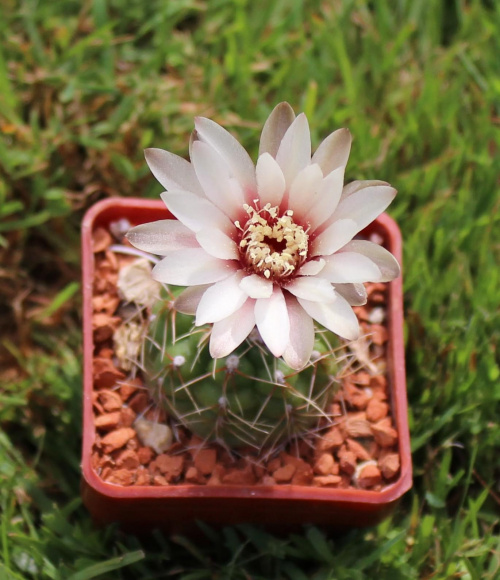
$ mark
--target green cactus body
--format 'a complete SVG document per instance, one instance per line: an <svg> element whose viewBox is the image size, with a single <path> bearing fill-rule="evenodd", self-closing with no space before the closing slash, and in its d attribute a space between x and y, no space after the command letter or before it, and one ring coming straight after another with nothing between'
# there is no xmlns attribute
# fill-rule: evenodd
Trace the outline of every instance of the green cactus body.
<svg viewBox="0 0 500 580"><path fill-rule="evenodd" d="M211 358L208 345L210 326L193 328L193 317L174 311L172 299L159 302L154 309L147 341L144 347L142 364L148 385L154 399L182 424L205 440L221 442L232 448L250 445L259 449L265 447L274 448L315 427L326 412L335 390L335 377L339 375L338 356L331 356L333 348L339 347L337 337L329 331L317 332L313 362L300 371L295 371L267 351L256 332L230 356L215 360Z"/></svg>

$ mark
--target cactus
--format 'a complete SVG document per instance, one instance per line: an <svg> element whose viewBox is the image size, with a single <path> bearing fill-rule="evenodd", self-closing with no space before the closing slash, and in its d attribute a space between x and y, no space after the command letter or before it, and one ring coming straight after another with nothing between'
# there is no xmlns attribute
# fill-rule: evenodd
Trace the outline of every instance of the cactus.
<svg viewBox="0 0 500 580"><path fill-rule="evenodd" d="M317 331L312 360L301 372L294 371L281 359L274 357L262 343L256 329L234 353L222 359L213 360L208 351L210 325L194 328L192 317L176 312L172 297L157 302L152 312L147 339L144 345L141 362L147 385L154 400L179 422L206 441L217 441L231 448L250 446L259 449L264 447L272 449L315 428L321 418L328 418L327 409L335 390L335 383L339 372L340 356L329 356L338 345L338 338L330 331Z"/></svg>

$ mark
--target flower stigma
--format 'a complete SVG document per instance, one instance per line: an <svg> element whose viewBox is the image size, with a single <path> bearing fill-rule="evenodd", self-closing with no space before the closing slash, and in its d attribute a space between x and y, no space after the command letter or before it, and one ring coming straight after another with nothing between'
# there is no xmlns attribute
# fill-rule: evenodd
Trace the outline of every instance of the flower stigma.
<svg viewBox="0 0 500 580"><path fill-rule="evenodd" d="M286 210L284 214L279 215L279 208L268 203L260 211L244 203L243 208L248 216L246 224L242 228L237 221L235 225L242 231L242 236L239 244L242 257L248 269L254 273L269 279L276 281L289 279L298 269L306 259L308 252L308 233L303 227L293 221L293 210Z"/></svg>

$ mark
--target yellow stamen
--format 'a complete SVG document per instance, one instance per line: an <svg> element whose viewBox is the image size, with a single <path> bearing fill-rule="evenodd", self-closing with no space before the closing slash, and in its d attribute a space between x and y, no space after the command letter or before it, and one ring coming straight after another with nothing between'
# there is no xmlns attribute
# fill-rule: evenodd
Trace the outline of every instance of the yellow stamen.
<svg viewBox="0 0 500 580"><path fill-rule="evenodd" d="M279 207L272 207L268 202L263 209L257 210L245 203L243 207L248 215L247 223L242 228L243 236L239 243L243 257L247 264L248 268L257 274L278 281L288 278L296 272L307 256L308 248L308 233L300 225L295 223L292 217L294 211L288 210L279 218ZM256 208L258 201L254 201Z"/></svg>

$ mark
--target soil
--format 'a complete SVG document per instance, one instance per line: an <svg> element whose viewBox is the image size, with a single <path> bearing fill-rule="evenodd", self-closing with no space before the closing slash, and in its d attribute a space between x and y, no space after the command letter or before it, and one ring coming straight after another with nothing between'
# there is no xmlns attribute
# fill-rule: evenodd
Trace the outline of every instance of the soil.
<svg viewBox="0 0 500 580"><path fill-rule="evenodd" d="M187 484L206 485L308 485L335 488L358 488L379 491L396 479L400 469L397 432L392 419L388 383L385 372L385 361L388 333L385 324L386 284L367 284L368 304L355 308L364 337L355 344L354 350L363 364L342 380L329 410L336 421L309 437L291 443L277 453L256 455L253 449L239 449L236 454L216 444L206 444L181 426L174 429L175 437L169 448L159 453L142 443L134 425L139 418L164 425L168 420L163 411L155 407L139 376L131 378L129 371L119 367L113 349L113 334L122 322L118 312L120 301L116 286L119 270L133 258L112 252L108 248L114 241L109 232L99 227L94 233L94 249L96 269L93 303L93 325L95 350L93 364L94 383L93 402L96 432L92 458L93 468L105 482L125 486L157 486Z"/></svg>

